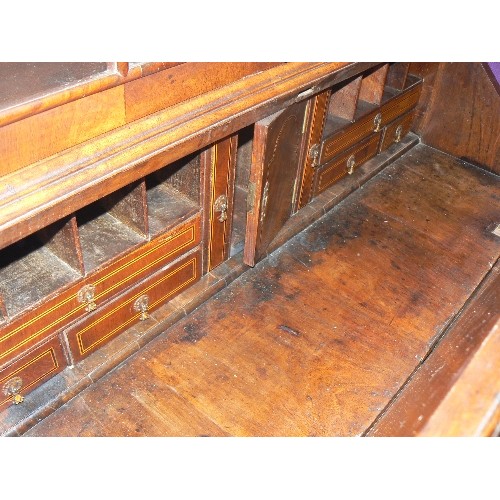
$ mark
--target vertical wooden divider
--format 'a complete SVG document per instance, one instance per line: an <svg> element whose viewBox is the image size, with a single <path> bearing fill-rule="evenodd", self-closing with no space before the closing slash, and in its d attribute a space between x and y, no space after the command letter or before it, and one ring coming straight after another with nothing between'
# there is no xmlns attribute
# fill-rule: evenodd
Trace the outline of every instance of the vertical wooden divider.
<svg viewBox="0 0 500 500"><path fill-rule="evenodd" d="M387 86L393 88L397 90L403 90L405 86L408 73L409 69L409 62L396 62L394 63L390 63L387 78Z"/></svg>
<svg viewBox="0 0 500 500"><path fill-rule="evenodd" d="M4 302L3 298L0 294L0 323L2 323L7 317L7 311Z"/></svg>
<svg viewBox="0 0 500 500"><path fill-rule="evenodd" d="M353 121L357 106L358 98L360 93L362 81L362 75L338 89L332 89L332 93L330 98L330 102L328 108L328 113L331 115L346 119L346 120Z"/></svg>
<svg viewBox="0 0 500 500"><path fill-rule="evenodd" d="M312 148L316 145L318 149L318 160L319 158L319 146L321 143L327 112L328 104L330 97L330 90L327 90L310 99L308 103L308 108L306 112L308 115L306 126L305 135L307 139L305 143L304 149L302 173L300 175L301 182L293 212L303 208L310 201L312 190L312 184L314 172L314 163L315 159L310 154Z"/></svg>
<svg viewBox="0 0 500 500"><path fill-rule="evenodd" d="M139 181L127 186L105 199L104 203L109 213L114 217L135 231L149 239L149 230L147 206L147 197L145 179Z"/></svg>
<svg viewBox="0 0 500 500"><path fill-rule="evenodd" d="M226 260L229 256L232 226L232 214L234 202L235 178L235 172L238 136L236 134L218 142L204 152L202 156L202 170L206 174L205 186L207 203L205 203L205 219L207 226L206 235L206 260L205 264L206 270L210 271Z"/></svg>
<svg viewBox="0 0 500 500"><path fill-rule="evenodd" d="M381 103L388 72L389 68L389 64L384 64L365 76L362 80L361 87L359 95L359 99L375 105L380 105Z"/></svg>
<svg viewBox="0 0 500 500"><path fill-rule="evenodd" d="M68 218L41 230L39 234L42 242L51 252L83 276L85 275L84 263L76 218L74 215Z"/></svg>

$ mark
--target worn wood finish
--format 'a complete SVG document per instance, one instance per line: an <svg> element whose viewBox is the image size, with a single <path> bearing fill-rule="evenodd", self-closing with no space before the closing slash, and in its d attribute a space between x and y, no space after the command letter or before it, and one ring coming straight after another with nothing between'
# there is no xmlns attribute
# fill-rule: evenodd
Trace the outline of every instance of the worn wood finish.
<svg viewBox="0 0 500 500"><path fill-rule="evenodd" d="M159 72L125 84L125 99L126 121L130 122L170 106L212 90L254 73L266 70L278 65L280 63L208 63L188 63L171 68L166 71ZM146 94L148 99L143 99Z"/></svg>
<svg viewBox="0 0 500 500"><path fill-rule="evenodd" d="M0 248L5 246L73 212L98 198L116 190L188 154L225 137L262 118L269 115L306 96L297 97L297 92L310 89L319 92L370 67L374 63L288 63L254 75L180 104L140 120L69 150L54 158L44 160L10 175L4 176L0 196Z"/></svg>
<svg viewBox="0 0 500 500"><path fill-rule="evenodd" d="M412 436L419 435L428 423L447 394L461 377L464 369L499 320L500 288L500 263L497 262L479 289L433 351L418 367L401 391L385 410L370 429L368 436ZM464 409L460 409L455 416L448 415L447 429L451 421L455 418L459 421ZM492 385L487 382L476 386L487 388ZM491 383L499 377L492 376Z"/></svg>
<svg viewBox="0 0 500 500"><path fill-rule="evenodd" d="M112 372L29 431L26 435L163 435L346 436L363 434L429 351L431 345L481 281L500 254L500 241L479 228L489 223L492 201L498 194L498 178L419 145L368 182L321 219L168 330L116 371ZM460 211L467 205L472 213L464 222L443 209L430 212L432 222L424 232L418 218L401 218L400 191L410 194L414 211L425 218L429 209L427 199L441 200L445 189L460 193ZM417 178L407 175L412 169L420 172ZM396 187L386 189L389 177ZM449 238L454 226L456 239ZM441 166L445 157L449 167ZM382 210L380 200L387 200Z"/></svg>
<svg viewBox="0 0 500 500"><path fill-rule="evenodd" d="M235 183L235 170L238 136L234 135L216 144L206 151L206 160L209 165L207 178L209 185L206 192L211 194L206 198L208 205L205 209L209 214L209 230L206 238L207 246L207 256L208 270L212 270L226 260L229 256L231 231L232 231L233 210Z"/></svg>
<svg viewBox="0 0 500 500"><path fill-rule="evenodd" d="M419 71L429 80L421 107L421 115L415 129L421 136L424 143L470 162L478 164L500 174L500 119L500 96L481 63L440 63L437 67L433 65L412 66L412 71Z"/></svg>
<svg viewBox="0 0 500 500"><path fill-rule="evenodd" d="M248 210L247 219L244 255L244 262L252 266L265 255L268 246L291 215L294 204L295 183L300 170L301 150L303 135L303 127L306 116L307 101L302 101L255 124L252 155L252 163L249 183L254 186L252 207Z"/></svg>
<svg viewBox="0 0 500 500"><path fill-rule="evenodd" d="M116 87L88 97L84 100L78 100L27 118L23 120L0 128L0 154L2 158L0 172L2 176L73 146L99 135L119 127L125 124L124 101L123 87Z"/></svg>

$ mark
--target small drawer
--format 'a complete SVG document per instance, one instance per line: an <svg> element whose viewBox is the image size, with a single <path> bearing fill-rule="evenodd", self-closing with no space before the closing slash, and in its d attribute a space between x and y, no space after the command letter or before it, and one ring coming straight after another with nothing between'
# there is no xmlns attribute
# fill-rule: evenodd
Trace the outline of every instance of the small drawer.
<svg viewBox="0 0 500 500"><path fill-rule="evenodd" d="M380 125L383 127L398 117L406 113L417 105L422 89L422 80L415 77L411 77L412 81L412 84L400 94L392 98L383 105L381 109L382 120Z"/></svg>
<svg viewBox="0 0 500 500"><path fill-rule="evenodd" d="M66 326L84 313L84 305L78 301L78 292L83 285L83 280L76 283L45 302L39 306L4 324L0 324L0 367L6 365L38 343L49 337L55 332Z"/></svg>
<svg viewBox="0 0 500 500"><path fill-rule="evenodd" d="M404 90L387 99L385 103L379 108L375 109L360 117L353 123L346 126L334 134L326 138L322 141L319 158L319 164L323 164L372 134L379 131L389 123L409 110L415 107L418 102L421 93L422 85L422 80L415 77L409 77L411 81L410 85Z"/></svg>
<svg viewBox="0 0 500 500"><path fill-rule="evenodd" d="M179 256L191 250L200 243L200 215L196 217L129 253L123 257L114 261L103 269L88 276L86 280L87 286L91 288L94 304L90 309L97 308L108 299L135 284L142 279L172 262Z"/></svg>
<svg viewBox="0 0 500 500"><path fill-rule="evenodd" d="M413 120L415 114L414 109L404 116L399 118L391 123L383 130L382 134L382 138L380 142L380 147L379 151L381 152L389 148L392 144L400 142L403 137L410 131Z"/></svg>
<svg viewBox="0 0 500 500"><path fill-rule="evenodd" d="M135 284L140 280L165 266L179 256L197 246L200 241L200 215L155 239L98 271L79 281L35 308L8 322L0 323L0 367L8 364L34 345L49 337L58 330L65 328L81 317L87 315L111 297Z"/></svg>
<svg viewBox="0 0 500 500"><path fill-rule="evenodd" d="M314 177L313 190L314 195L317 195L348 174L352 174L355 168L359 166L377 154L378 147L380 139L380 132L368 138L329 162L316 168Z"/></svg>
<svg viewBox="0 0 500 500"><path fill-rule="evenodd" d="M319 164L323 164L372 134L381 129L381 123L380 119L381 115L377 109L361 118L355 122L347 126L335 134L329 137L322 142Z"/></svg>
<svg viewBox="0 0 500 500"><path fill-rule="evenodd" d="M74 362L79 361L136 323L148 317L149 313L165 302L173 298L186 288L199 280L201 273L201 252L197 250L179 260L168 267L159 271L117 298L96 310L64 332L71 350Z"/></svg>
<svg viewBox="0 0 500 500"><path fill-rule="evenodd" d="M1 392L0 401L0 410L11 404L22 404L25 395L53 376L61 371L66 367L66 363L64 354L58 338L54 338L42 346L35 349L28 354L20 358L15 362L0 372L0 388Z"/></svg>

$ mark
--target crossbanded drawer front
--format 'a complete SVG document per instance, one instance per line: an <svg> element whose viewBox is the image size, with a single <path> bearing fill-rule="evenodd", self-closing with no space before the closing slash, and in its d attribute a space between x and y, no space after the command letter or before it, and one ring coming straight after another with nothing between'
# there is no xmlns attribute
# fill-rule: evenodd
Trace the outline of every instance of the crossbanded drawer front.
<svg viewBox="0 0 500 500"><path fill-rule="evenodd" d="M0 327L0 367L4 366L17 358L36 344L48 338L57 331L60 330L85 313L85 305L78 301L78 292L84 284L83 280L60 292L57 296L50 299L33 309L8 322Z"/></svg>
<svg viewBox="0 0 500 500"><path fill-rule="evenodd" d="M402 92L389 100L379 108L372 111L365 115L335 134L325 139L322 143L319 163L323 164L365 138L374 132L378 132L383 127L399 116L405 113L416 106L420 97L422 86L421 80L415 79L415 82Z"/></svg>
<svg viewBox="0 0 500 500"><path fill-rule="evenodd" d="M124 331L143 319L147 319L149 313L164 303L178 295L185 289L199 280L201 273L201 252L198 250L182 258L168 267L159 271L138 285L102 307L91 313L85 318L64 332L68 342L74 362L79 361Z"/></svg>
<svg viewBox="0 0 500 500"><path fill-rule="evenodd" d="M392 144L400 142L403 137L410 131L411 127L415 114L414 109L404 116L399 118L391 123L383 130L383 134L382 139L380 143L380 152L384 151L392 145Z"/></svg>
<svg viewBox="0 0 500 500"><path fill-rule="evenodd" d="M401 94L395 97L383 105L381 109L382 119L381 126L384 126L391 122L398 117L412 109L416 106L419 100L422 88L422 83L419 81Z"/></svg>
<svg viewBox="0 0 500 500"><path fill-rule="evenodd" d="M143 278L172 262L179 256L196 247L200 242L200 215L142 246L88 277L86 281L93 289L95 307L97 308L108 299L135 284Z"/></svg>
<svg viewBox="0 0 500 500"><path fill-rule="evenodd" d="M31 391L61 371L67 366L64 354L57 337L42 346L35 349L0 372L0 410L12 404L22 404L22 399Z"/></svg>
<svg viewBox="0 0 500 500"><path fill-rule="evenodd" d="M316 169L313 189L315 195L320 193L348 174L353 172L353 170L377 154L380 137L380 132L366 139L330 162L320 166Z"/></svg>

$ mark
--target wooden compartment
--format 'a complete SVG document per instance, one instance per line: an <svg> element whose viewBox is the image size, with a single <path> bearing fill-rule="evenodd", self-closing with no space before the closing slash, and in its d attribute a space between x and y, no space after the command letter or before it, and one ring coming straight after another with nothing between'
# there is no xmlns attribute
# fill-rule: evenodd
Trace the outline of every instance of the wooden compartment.
<svg viewBox="0 0 500 500"><path fill-rule="evenodd" d="M201 168L200 153L194 153L162 168L147 176L145 180L148 211L149 234L152 237L173 228L176 225L188 219L201 210L201 190L203 183L203 173Z"/></svg>
<svg viewBox="0 0 500 500"><path fill-rule="evenodd" d="M81 256L78 240L76 236L74 219L60 221L42 230L7 247L0 251L0 295L3 300L3 310L8 318L13 318L68 286L82 277Z"/></svg>
<svg viewBox="0 0 500 500"><path fill-rule="evenodd" d="M57 337L30 352L6 368L0 371L0 385L1 391L0 400L0 409L3 409L12 404L22 404L25 395L32 390L65 368L66 362L62 348Z"/></svg>
<svg viewBox="0 0 500 500"><path fill-rule="evenodd" d="M140 191L140 186L130 185L85 207L77 212L76 216L81 244L85 271L87 274L99 268L118 256L130 250L145 241L146 237L143 232L146 227L144 220L140 222L140 214L144 212L137 191Z"/></svg>
<svg viewBox="0 0 500 500"><path fill-rule="evenodd" d="M70 327L64 334L68 341L74 362L79 361L137 322L148 318L149 312L177 295L200 278L201 270L201 252L197 250L181 258L174 263L151 276L115 299L90 314L81 321Z"/></svg>

